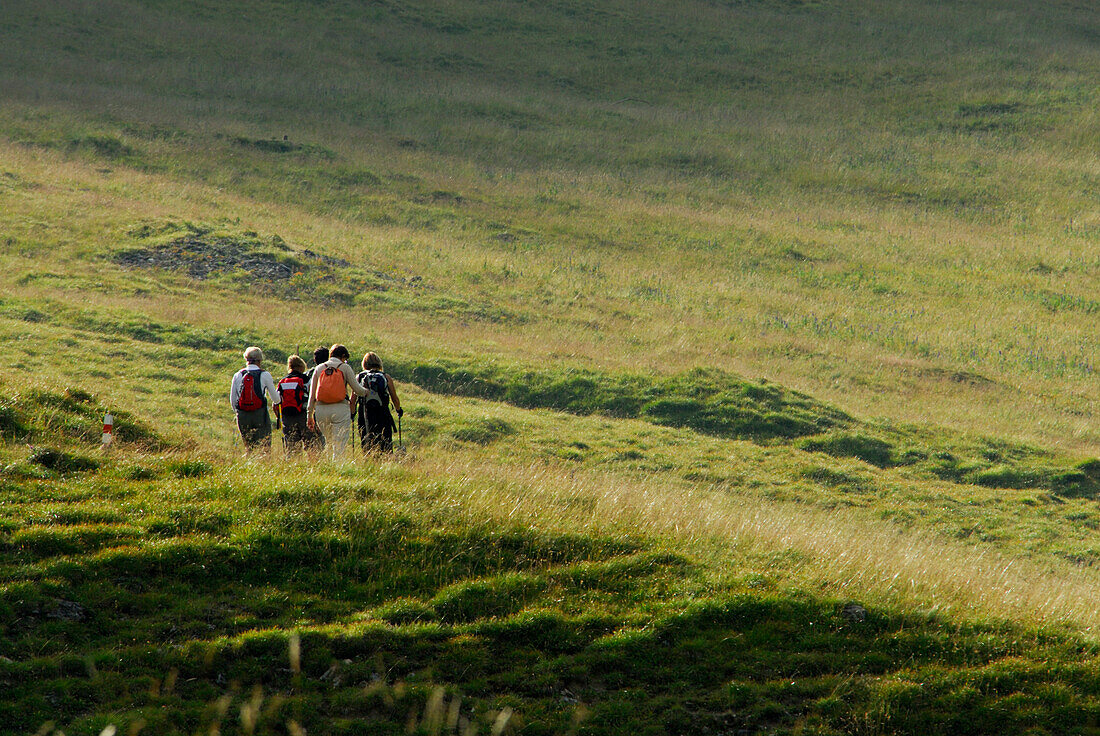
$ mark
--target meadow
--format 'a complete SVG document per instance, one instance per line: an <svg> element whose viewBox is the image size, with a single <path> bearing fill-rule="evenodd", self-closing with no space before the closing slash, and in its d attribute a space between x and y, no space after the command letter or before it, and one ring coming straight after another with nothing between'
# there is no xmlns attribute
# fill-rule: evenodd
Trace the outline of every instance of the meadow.
<svg viewBox="0 0 1100 736"><path fill-rule="evenodd" d="M1093 733L1097 727L1098 358L1097 17L1076 2L657 2L208 2L17 0L0 9L0 320L9 369L0 384L0 721L10 733L421 733L426 734ZM334 465L241 456L225 395L245 345L263 345L274 373L289 354L336 341L380 352L403 392L405 455ZM121 418L117 447L98 453L99 421L108 408Z"/></svg>

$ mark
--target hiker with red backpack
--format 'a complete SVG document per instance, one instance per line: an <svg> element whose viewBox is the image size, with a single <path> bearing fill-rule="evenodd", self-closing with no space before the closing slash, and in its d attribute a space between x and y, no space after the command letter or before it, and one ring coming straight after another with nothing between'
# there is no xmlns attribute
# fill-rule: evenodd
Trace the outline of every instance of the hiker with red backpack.
<svg viewBox="0 0 1100 736"><path fill-rule="evenodd" d="M237 425L248 452L256 448L270 449L271 441L271 422L268 410L268 398L274 407L280 403L280 398L270 373L262 369L263 353L259 347L251 346L244 351L243 356L246 361L246 366L235 374L232 380L229 398L236 415Z"/></svg>
<svg viewBox="0 0 1100 736"><path fill-rule="evenodd" d="M362 361L363 371L357 375L357 379L369 392L365 398L352 397L352 407L357 416L361 445L363 452L392 452L394 420L389 408L391 400L399 417L403 415L394 380L388 374L384 373L382 361L375 352L367 352Z"/></svg>
<svg viewBox="0 0 1100 736"><path fill-rule="evenodd" d="M350 358L349 350L342 344L335 344L330 349L330 358L315 368L309 389L307 409L308 416L307 425L312 429L319 429L325 440L325 449L332 460L341 459L348 446L351 423L351 409L347 392L349 388L357 396L365 396L369 393L357 380L354 372L347 362Z"/></svg>
<svg viewBox="0 0 1100 736"><path fill-rule="evenodd" d="M307 412L308 378L305 372L306 365L303 359L297 355L291 355L287 362L288 373L277 384L280 401L279 410L282 418L284 446L288 454L304 451L307 437Z"/></svg>

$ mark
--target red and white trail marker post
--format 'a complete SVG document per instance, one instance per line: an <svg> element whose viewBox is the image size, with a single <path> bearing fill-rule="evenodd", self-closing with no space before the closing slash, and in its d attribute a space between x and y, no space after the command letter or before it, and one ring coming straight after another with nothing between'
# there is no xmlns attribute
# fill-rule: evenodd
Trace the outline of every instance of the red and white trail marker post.
<svg viewBox="0 0 1100 736"><path fill-rule="evenodd" d="M113 428L114 418L109 412L105 414L101 444L102 449L105 450L110 446L113 441Z"/></svg>

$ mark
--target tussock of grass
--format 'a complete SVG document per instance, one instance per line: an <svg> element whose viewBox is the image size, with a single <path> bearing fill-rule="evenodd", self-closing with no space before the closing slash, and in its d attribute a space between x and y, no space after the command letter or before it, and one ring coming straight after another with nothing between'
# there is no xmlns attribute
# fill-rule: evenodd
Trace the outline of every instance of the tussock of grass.
<svg viewBox="0 0 1100 736"><path fill-rule="evenodd" d="M486 445L515 433L516 429L506 421L494 418L484 417L474 417L469 420L450 429L450 435L455 439L460 441Z"/></svg>
<svg viewBox="0 0 1100 736"><path fill-rule="evenodd" d="M72 472L79 472L93 470L99 468L99 462L92 458L82 456L51 448L38 448L32 452L28 460L32 463L47 469L63 473Z"/></svg>
<svg viewBox="0 0 1100 736"><path fill-rule="evenodd" d="M98 444L102 434L104 416L110 411L114 419L113 432L116 440L129 446L154 451L165 446L163 441L149 425L124 409L110 409L94 395L80 388L70 388L62 391L31 389L25 392L15 391L7 394L0 402L0 440L21 442L54 441L59 437L88 444ZM43 450L33 461L46 467L67 465L61 450Z"/></svg>
<svg viewBox="0 0 1100 736"><path fill-rule="evenodd" d="M812 438L801 442L799 446L806 451L823 453L836 457L852 457L881 468L889 467L898 463L894 453L894 447L884 440L859 434L835 434L817 438Z"/></svg>

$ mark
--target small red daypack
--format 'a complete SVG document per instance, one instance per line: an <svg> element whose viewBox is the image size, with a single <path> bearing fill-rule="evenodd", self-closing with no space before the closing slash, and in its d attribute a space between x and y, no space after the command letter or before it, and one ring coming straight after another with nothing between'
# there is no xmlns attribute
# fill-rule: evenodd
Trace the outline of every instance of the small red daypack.
<svg viewBox="0 0 1100 736"><path fill-rule="evenodd" d="M305 403L307 387L304 379L298 375L288 375L279 382L278 387L282 408L300 411L305 409Z"/></svg>
<svg viewBox="0 0 1100 736"><path fill-rule="evenodd" d="M240 394L237 401L237 409L243 411L254 411L266 407L261 379L262 371L251 371L243 368L239 373L243 376Z"/></svg>

